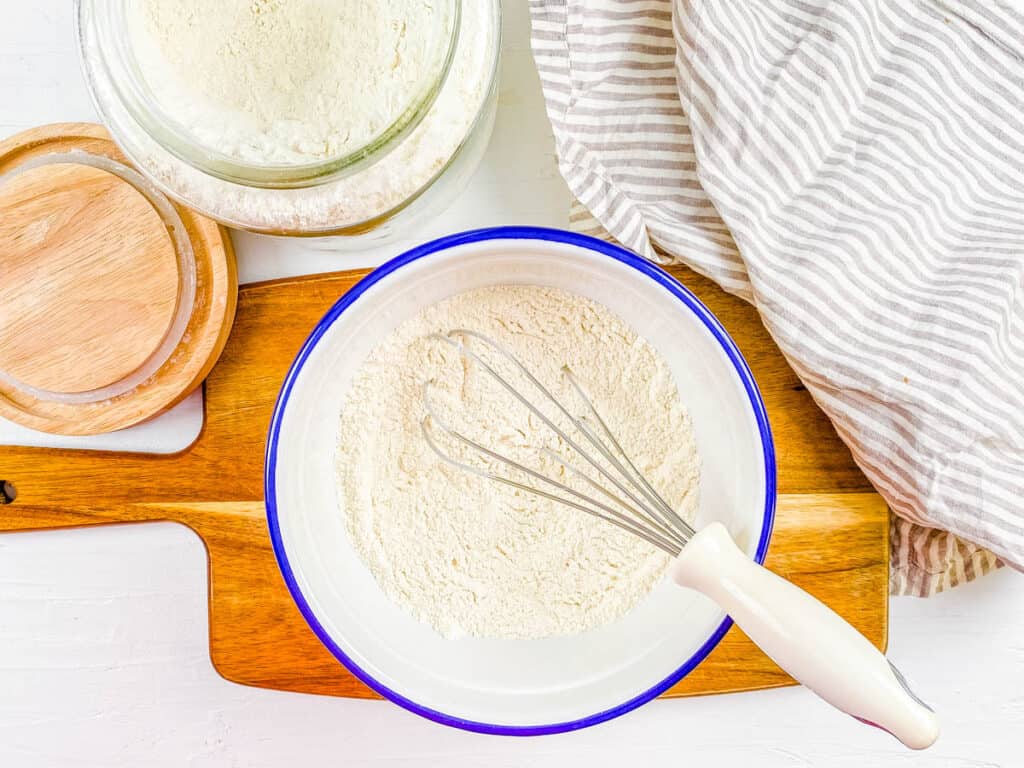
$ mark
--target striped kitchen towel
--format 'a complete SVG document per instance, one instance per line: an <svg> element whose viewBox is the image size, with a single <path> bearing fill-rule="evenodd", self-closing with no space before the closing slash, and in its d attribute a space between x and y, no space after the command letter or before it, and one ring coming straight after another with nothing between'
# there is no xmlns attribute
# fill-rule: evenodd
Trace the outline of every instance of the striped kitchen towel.
<svg viewBox="0 0 1024 768"><path fill-rule="evenodd" d="M555 137L560 168L579 204L572 217L577 229L609 235L652 260L679 260L754 303L786 356L893 511L893 592L928 595L983 574L1003 561L1024 569L1024 12L1017 4L901 0L531 0L533 48Z"/></svg>

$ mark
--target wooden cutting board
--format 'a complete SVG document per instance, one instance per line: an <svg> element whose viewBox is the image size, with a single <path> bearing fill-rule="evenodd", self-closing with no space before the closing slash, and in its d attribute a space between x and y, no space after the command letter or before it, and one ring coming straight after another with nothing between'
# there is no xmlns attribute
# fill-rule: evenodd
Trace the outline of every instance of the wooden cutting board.
<svg viewBox="0 0 1024 768"><path fill-rule="evenodd" d="M269 541L262 500L265 436L278 388L296 352L316 322L365 272L359 271L255 284L241 288L234 329L220 360L206 382L205 426L193 447L172 457L0 446L0 488L14 486L16 500L0 507L0 531L13 531L143 521L176 521L191 527L203 539L209 554L211 659L226 679L255 686L351 697L375 696L325 650L305 623L281 580ZM723 322L745 355L764 395L776 442L780 493L776 522L767 565L826 602L883 649L887 640L888 518L884 503L872 490L832 428L780 354L752 308L687 270L669 270L691 288ZM666 695L672 696L738 691L793 683L735 627L706 661Z"/></svg>

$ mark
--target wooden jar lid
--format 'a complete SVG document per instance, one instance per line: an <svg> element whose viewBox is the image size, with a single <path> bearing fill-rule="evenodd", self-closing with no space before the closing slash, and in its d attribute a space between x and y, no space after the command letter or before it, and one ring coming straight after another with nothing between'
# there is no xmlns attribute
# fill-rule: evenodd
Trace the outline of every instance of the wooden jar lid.
<svg viewBox="0 0 1024 768"><path fill-rule="evenodd" d="M0 415L38 430L66 434L92 434L120 429L145 420L180 401L201 382L221 353L233 319L237 294L234 258L226 230L188 210L174 205L129 165L100 125L64 124L33 129L0 143L0 343Z"/></svg>
<svg viewBox="0 0 1024 768"><path fill-rule="evenodd" d="M175 246L159 213L139 191L108 170L72 162L39 165L0 183L0 258L4 262L0 332L0 370L32 389L69 394L105 389L130 376L154 354L170 328L175 312L180 279Z"/></svg>

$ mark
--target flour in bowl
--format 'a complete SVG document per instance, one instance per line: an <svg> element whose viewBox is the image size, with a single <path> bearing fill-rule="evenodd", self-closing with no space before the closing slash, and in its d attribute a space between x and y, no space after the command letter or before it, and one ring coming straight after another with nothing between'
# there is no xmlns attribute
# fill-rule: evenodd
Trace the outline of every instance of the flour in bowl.
<svg viewBox="0 0 1024 768"><path fill-rule="evenodd" d="M561 399L572 396L561 366L568 365L586 388L612 430L640 470L684 518L693 521L699 494L699 464L691 422L666 361L651 345L603 305L560 290L528 286L501 286L470 291L440 302L400 325L370 355L357 372L342 408L337 456L338 500L356 550L387 595L444 636L532 639L579 633L621 618L650 592L666 570L668 556L635 537L587 514L451 467L434 454L422 435L424 381L432 380L431 403L445 421L479 442L554 476L565 469L537 448L561 449L558 438L474 364L465 362L456 349L430 335L463 328L487 334L506 347Z"/></svg>

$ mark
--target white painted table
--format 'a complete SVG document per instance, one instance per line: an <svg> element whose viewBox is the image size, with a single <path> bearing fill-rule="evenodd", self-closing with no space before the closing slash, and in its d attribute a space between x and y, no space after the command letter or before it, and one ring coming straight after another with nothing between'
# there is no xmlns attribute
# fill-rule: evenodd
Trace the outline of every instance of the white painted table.
<svg viewBox="0 0 1024 768"><path fill-rule="evenodd" d="M931 751L913 756L888 738L828 709L803 688L653 703L624 718L584 732L529 740L478 736L435 726L384 702L360 702L249 689L218 678L208 659L205 550L185 527L153 525L0 536L0 765L5 768L151 766L404 766L408 765L588 767L642 765L875 768L912 765L936 768L1016 768L1024 763L1024 576L1006 571L931 600L894 599L891 608L890 656L942 715L944 734ZM427 231L414 233L417 241L459 229L505 223L565 225L568 194L559 178L528 47L525 3L512 0L506 9L506 43L498 127L488 156L462 200ZM95 118L77 66L69 0L0 0L0 137L41 123ZM327 252L312 245L241 235L236 238L242 281L378 263L411 243L400 243L359 256ZM156 440L173 438L183 423L169 418L151 427Z"/></svg>

